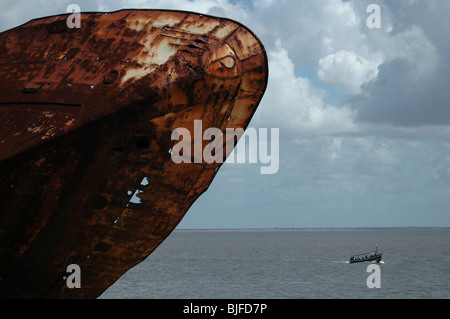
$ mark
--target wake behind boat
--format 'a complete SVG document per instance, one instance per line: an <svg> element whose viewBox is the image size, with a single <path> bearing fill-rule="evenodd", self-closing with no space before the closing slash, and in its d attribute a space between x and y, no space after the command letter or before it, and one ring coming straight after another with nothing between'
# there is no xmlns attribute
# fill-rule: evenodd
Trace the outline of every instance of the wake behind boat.
<svg viewBox="0 0 450 319"><path fill-rule="evenodd" d="M360 254L352 256L349 261L349 263L357 263L370 261L377 262L377 263L381 262L382 257L382 253L379 253L378 248L378 246L377 246L375 251Z"/></svg>

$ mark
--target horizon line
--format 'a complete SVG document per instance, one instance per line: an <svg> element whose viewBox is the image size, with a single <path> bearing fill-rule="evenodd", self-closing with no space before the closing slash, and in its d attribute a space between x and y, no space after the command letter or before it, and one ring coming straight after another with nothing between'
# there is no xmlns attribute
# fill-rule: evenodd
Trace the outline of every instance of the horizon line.
<svg viewBox="0 0 450 319"><path fill-rule="evenodd" d="M450 228L450 226L346 226L332 227L328 227L322 226L324 227L246 227L240 228L236 227L230 228L175 228L174 231L235 231L256 230L296 230L319 229L443 229Z"/></svg>

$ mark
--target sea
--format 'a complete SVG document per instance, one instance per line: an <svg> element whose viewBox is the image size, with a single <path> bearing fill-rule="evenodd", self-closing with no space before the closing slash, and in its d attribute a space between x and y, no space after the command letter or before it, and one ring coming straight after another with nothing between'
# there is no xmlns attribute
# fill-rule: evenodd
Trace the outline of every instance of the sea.
<svg viewBox="0 0 450 319"><path fill-rule="evenodd" d="M450 295L450 228L338 228L334 229L265 229L231 230L176 230L144 261L132 268L102 294L99 299L305 299L448 299ZM376 246L383 255L381 263L368 263L349 264L349 258L354 255L375 250Z"/></svg>

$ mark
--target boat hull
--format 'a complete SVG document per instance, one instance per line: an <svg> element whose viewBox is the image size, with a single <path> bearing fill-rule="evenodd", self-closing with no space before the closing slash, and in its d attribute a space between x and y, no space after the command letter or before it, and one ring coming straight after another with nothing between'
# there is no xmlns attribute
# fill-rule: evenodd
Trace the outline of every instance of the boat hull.
<svg viewBox="0 0 450 319"><path fill-rule="evenodd" d="M171 132L180 127L194 132L194 120L201 120L204 128L247 128L267 86L268 69L266 53L261 43L251 31L237 22L183 11L123 10L110 13L81 13L81 29L69 29L65 26L67 14L38 19L0 34L0 172L0 297L7 298L96 298L128 270L149 256L179 223L191 206L209 187L222 163L207 163L203 160L177 164L171 158L170 150L176 142L171 139ZM77 264L81 271L81 289L70 289L67 284L67 266Z"/></svg>
<svg viewBox="0 0 450 319"><path fill-rule="evenodd" d="M353 263L370 262L375 262L379 263L382 259L382 254L370 257L357 259L350 259L349 263Z"/></svg>

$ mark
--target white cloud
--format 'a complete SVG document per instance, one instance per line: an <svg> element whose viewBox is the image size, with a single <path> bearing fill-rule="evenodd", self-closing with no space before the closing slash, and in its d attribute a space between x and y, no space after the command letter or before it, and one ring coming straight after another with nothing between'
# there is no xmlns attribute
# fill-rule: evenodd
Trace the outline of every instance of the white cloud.
<svg viewBox="0 0 450 319"><path fill-rule="evenodd" d="M329 54L342 50L352 50L363 56L369 51L362 37L360 29L361 21L351 2L344 2L337 0L292 1L272 2L270 6L256 7L252 19L260 22L255 26L255 30L265 41L269 45L274 45L277 39L283 39L283 43L295 65L308 64L315 70L319 59Z"/></svg>
<svg viewBox="0 0 450 319"><path fill-rule="evenodd" d="M354 114L348 109L344 107L340 108L327 104L323 101L324 93L323 91L312 86L309 80L305 78L296 76L294 72L295 65L290 58L286 49L282 47L280 40L275 49L269 51L269 64L270 74L267 92L261 104L255 117L256 124L261 126L268 125L271 127L282 127L292 133L311 133L322 134L345 133L351 132L356 130L353 120Z"/></svg>
<svg viewBox="0 0 450 319"><path fill-rule="evenodd" d="M425 78L432 79L436 72L439 64L440 58L436 48L427 37L421 27L414 25L396 33L379 33L378 35L371 37L371 41L373 41L373 45L383 52L386 62L400 59L408 63L408 64L411 69L410 76L417 81Z"/></svg>
<svg viewBox="0 0 450 319"><path fill-rule="evenodd" d="M361 93L361 86L376 78L378 74L378 66L382 63L380 58L375 60L368 60L352 51L341 50L335 53L327 55L327 56L319 60L318 78L325 83L331 83L343 90L344 93L351 94L357 94Z"/></svg>

